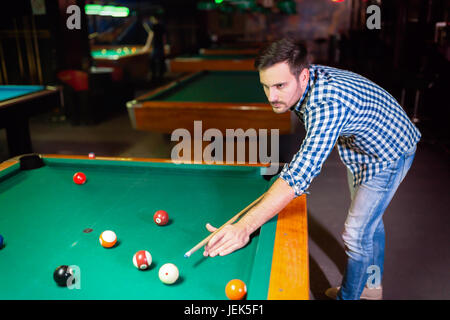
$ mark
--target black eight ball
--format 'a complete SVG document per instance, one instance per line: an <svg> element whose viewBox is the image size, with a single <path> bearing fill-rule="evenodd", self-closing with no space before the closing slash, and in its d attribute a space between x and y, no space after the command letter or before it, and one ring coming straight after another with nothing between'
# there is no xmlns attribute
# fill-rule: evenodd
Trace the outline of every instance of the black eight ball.
<svg viewBox="0 0 450 320"><path fill-rule="evenodd" d="M71 268L69 266L65 265L64 265L56 268L54 272L53 277L56 283L60 286L67 286L67 282L69 278L73 276L73 272Z"/></svg>

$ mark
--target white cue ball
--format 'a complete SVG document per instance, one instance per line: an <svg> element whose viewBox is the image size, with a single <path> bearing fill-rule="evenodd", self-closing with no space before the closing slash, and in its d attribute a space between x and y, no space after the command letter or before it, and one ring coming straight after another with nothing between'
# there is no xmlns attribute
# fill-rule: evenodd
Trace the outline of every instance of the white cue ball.
<svg viewBox="0 0 450 320"><path fill-rule="evenodd" d="M176 282L179 276L179 271L177 267L174 264L170 263L165 263L159 270L159 278L163 283L168 284L172 284Z"/></svg>

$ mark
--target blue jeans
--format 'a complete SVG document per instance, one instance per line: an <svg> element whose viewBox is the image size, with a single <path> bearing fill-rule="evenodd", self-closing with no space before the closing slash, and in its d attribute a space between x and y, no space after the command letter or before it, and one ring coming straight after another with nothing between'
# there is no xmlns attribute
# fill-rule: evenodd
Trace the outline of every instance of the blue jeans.
<svg viewBox="0 0 450 320"><path fill-rule="evenodd" d="M385 241L385 232L382 217L384 212L412 164L417 146L414 147L383 171L377 174L370 180L353 189L352 182L352 174L348 171L350 190L352 200L342 236L345 246L345 251L347 255L347 264L341 287L337 295L337 300L359 300L364 287L376 287L380 285L383 273Z"/></svg>

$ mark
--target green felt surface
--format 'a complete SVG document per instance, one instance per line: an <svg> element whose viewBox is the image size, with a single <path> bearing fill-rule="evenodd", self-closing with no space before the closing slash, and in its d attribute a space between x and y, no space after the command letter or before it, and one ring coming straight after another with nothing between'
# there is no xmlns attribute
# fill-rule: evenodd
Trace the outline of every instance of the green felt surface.
<svg viewBox="0 0 450 320"><path fill-rule="evenodd" d="M46 89L45 88L44 86L34 85L1 85L0 88L0 101L2 101L22 96L42 90Z"/></svg>
<svg viewBox="0 0 450 320"><path fill-rule="evenodd" d="M250 203L268 188L269 182L260 177L260 168L229 166L183 165L122 161L45 159L46 166L38 169L21 171L18 164L0 172L0 232L5 240L5 245L0 251L0 299L226 299L224 288L229 279L240 278L248 284L248 299L265 299L267 295L276 220L267 223L245 248L225 257L203 258L201 249L186 260L184 253L209 234L204 226L206 222L219 226ZM63 264L79 266L81 289L59 288L53 281L53 270ZM175 263L180 271L180 279L173 285L165 285L158 279L158 269L167 262ZM149 270L140 272L132 263L133 254L139 250L147 250L152 254L153 262ZM118 236L118 244L109 250L101 247L97 238L103 230L114 230ZM170 216L170 224L158 227L153 221L153 213L160 209L166 210ZM72 177L76 171L83 171L87 177L86 185L73 184ZM93 228L92 233L84 233L85 228Z"/></svg>
<svg viewBox="0 0 450 320"><path fill-rule="evenodd" d="M222 102L245 103L267 103L267 99L259 80L259 74L255 71L211 71L207 72L203 72L194 77L180 83L170 89L145 99L142 101L156 100L194 102L202 101L203 102Z"/></svg>

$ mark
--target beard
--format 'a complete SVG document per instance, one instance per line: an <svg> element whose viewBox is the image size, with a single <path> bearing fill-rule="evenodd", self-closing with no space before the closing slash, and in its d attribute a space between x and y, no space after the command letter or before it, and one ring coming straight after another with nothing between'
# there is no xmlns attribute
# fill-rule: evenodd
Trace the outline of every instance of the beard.
<svg viewBox="0 0 450 320"><path fill-rule="evenodd" d="M274 112L277 113L281 113L285 112L288 108L287 109L287 104L283 102L279 101L272 101L274 102L270 102L270 106L271 105Z"/></svg>

